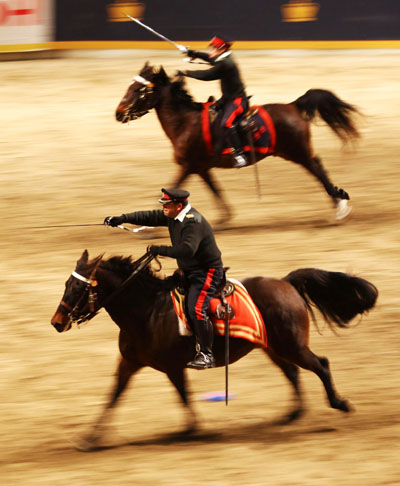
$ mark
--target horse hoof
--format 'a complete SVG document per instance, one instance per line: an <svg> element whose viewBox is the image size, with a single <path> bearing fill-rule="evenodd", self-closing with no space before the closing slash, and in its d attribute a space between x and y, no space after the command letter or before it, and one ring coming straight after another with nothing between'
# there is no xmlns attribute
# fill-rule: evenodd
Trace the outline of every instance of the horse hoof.
<svg viewBox="0 0 400 486"><path fill-rule="evenodd" d="M294 410L275 422L277 426L278 425L282 425L282 426L291 424L297 420L304 414L304 410L302 409L298 409Z"/></svg>
<svg viewBox="0 0 400 486"><path fill-rule="evenodd" d="M94 451L99 448L98 444L98 440L97 438L89 437L78 437L80 438L75 438L71 440L70 440L72 444L75 448L76 449L81 452L90 452Z"/></svg>
<svg viewBox="0 0 400 486"><path fill-rule="evenodd" d="M336 207L336 220L339 221L343 220L348 217L352 210L352 207L348 204L348 200L344 199L341 199L337 202Z"/></svg>
<svg viewBox="0 0 400 486"><path fill-rule="evenodd" d="M344 399L344 400L341 401L339 409L344 412L346 413L350 413L355 411L355 409L349 401Z"/></svg>
<svg viewBox="0 0 400 486"><path fill-rule="evenodd" d="M339 410L345 413L355 412L355 409L348 400L339 398L337 398L332 402L330 404L333 409Z"/></svg>

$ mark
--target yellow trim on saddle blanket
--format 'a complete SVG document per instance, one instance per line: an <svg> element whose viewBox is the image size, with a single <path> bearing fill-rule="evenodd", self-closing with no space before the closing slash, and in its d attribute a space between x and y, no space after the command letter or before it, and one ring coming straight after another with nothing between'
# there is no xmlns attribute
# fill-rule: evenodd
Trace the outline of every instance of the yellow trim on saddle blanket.
<svg viewBox="0 0 400 486"><path fill-rule="evenodd" d="M229 335L232 337L241 338L262 346L267 348L267 337L264 322L260 312L254 303L246 289L241 282L235 279L228 279L234 285L234 292L230 295L226 297L226 301L235 309L235 317L229 322ZM175 311L178 319L179 331L181 335L191 335L192 333L184 310L185 302L185 297L175 289L171 291L171 295ZM210 317L214 324L215 330L218 335L225 335L225 321L218 319L215 314L217 306L221 303L220 298L213 298L210 303Z"/></svg>

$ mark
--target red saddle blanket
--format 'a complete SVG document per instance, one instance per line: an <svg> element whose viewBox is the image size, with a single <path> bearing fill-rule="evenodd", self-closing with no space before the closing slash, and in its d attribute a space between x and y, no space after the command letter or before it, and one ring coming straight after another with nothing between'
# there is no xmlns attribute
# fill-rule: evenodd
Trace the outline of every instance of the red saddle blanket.
<svg viewBox="0 0 400 486"><path fill-rule="evenodd" d="M253 106L249 109L253 113L251 117L254 122L254 129L251 130L255 152L266 155L275 153L276 135L275 127L271 118L267 111L261 106ZM213 152L213 141L214 139L210 112L209 108L212 103L203 103L202 120L202 132L208 155L212 156ZM247 134L242 136L244 141L242 149L246 152L250 152L251 148L248 142ZM227 145L222 149L222 154L228 154L232 152L232 148Z"/></svg>
<svg viewBox="0 0 400 486"><path fill-rule="evenodd" d="M238 280L229 279L230 284L234 287L231 295L226 296L226 301L234 308L234 316L229 323L229 335L232 337L242 338L267 348L267 337L264 322L260 312L254 303L244 286ZM185 296L175 289L171 291L172 301L178 318L180 335L190 335L192 332L184 310L184 302ZM217 308L221 301L219 298L213 298L210 303L210 309L209 314L214 326L215 333L221 335L225 335L225 321L217 317Z"/></svg>

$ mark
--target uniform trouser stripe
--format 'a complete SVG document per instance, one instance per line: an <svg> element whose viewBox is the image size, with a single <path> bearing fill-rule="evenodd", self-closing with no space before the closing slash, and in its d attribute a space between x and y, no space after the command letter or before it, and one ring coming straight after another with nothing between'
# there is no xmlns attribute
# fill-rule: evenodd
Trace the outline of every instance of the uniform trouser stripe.
<svg viewBox="0 0 400 486"><path fill-rule="evenodd" d="M241 104L242 100L242 98L236 98L234 101L234 103L237 107L231 114L225 123L225 127L229 128L232 127L233 123L237 116L243 112L243 108Z"/></svg>
<svg viewBox="0 0 400 486"><path fill-rule="evenodd" d="M205 316L205 313L203 313L203 307L205 300L207 296L207 292L211 285L215 271L214 267L208 271L205 281L205 282L198 298L195 306L195 310L196 318L199 320L203 320Z"/></svg>

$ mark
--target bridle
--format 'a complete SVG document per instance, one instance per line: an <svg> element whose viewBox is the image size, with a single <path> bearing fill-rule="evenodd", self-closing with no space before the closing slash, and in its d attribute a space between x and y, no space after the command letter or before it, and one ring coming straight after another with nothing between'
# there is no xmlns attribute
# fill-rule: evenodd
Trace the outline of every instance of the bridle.
<svg viewBox="0 0 400 486"><path fill-rule="evenodd" d="M81 295L73 307L64 301L62 300L60 304L69 311L69 317L72 323L77 323L78 325L89 320L95 316L100 308L100 306L96 311L95 306L98 296L95 287L99 284L95 278L96 271L102 259L99 259L93 269L88 279L75 271L73 271L71 275L77 279L86 283L86 285ZM81 304L87 294L87 303L89 308L89 312L81 313L80 310Z"/></svg>
<svg viewBox="0 0 400 486"><path fill-rule="evenodd" d="M138 101L147 101L147 96L154 94L154 83L149 81L143 77L138 75L133 78L131 85L136 81L142 85L139 89L139 96L137 100L133 103L129 104L127 108L125 118L123 121L128 121L125 119L131 120L135 120L142 117L150 111L148 110L144 110L133 112L133 105Z"/></svg>
<svg viewBox="0 0 400 486"><path fill-rule="evenodd" d="M89 278L85 277L74 271L70 274L75 278L86 283L86 285L81 295L76 303L73 307L64 301L63 300L59 303L70 312L68 315L72 323L75 323L79 325L90 320L118 294L123 290L132 279L135 276L155 258L148 250L144 255L134 262L134 268L130 276L116 289L99 304L95 305L98 301L98 296L96 289L98 282L95 277L98 268L101 262L101 257L96 263L91 273ZM87 294L87 303L83 306L83 310L80 310L82 302L85 298ZM83 311L88 305L88 311L84 312Z"/></svg>

